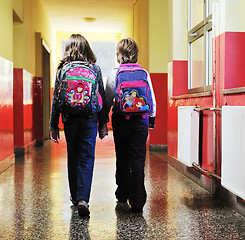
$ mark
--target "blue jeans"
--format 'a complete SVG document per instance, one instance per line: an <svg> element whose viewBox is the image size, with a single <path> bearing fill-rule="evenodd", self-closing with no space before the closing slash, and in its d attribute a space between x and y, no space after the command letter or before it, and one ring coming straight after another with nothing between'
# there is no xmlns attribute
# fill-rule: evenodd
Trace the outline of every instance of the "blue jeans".
<svg viewBox="0 0 245 240"><path fill-rule="evenodd" d="M97 122L92 119L86 119L79 117L70 119L70 120L64 123L64 130L67 144L68 164L68 174L69 186L72 200L75 201L84 200L89 202L94 165L95 150L95 146L97 133Z"/></svg>

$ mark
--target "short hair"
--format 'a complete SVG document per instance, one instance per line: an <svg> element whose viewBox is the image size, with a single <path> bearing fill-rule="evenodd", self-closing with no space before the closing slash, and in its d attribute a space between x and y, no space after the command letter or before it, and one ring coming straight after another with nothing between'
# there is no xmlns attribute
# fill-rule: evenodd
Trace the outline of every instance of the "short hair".
<svg viewBox="0 0 245 240"><path fill-rule="evenodd" d="M75 61L83 61L91 63L95 63L96 62L96 58L86 38L79 34L72 34L68 40L65 46L64 58L61 61L60 66L68 62Z"/></svg>
<svg viewBox="0 0 245 240"><path fill-rule="evenodd" d="M126 38L128 39L123 39L118 42L116 49L117 60L119 64L132 63L136 63L138 60L138 47L136 41L130 38Z"/></svg>

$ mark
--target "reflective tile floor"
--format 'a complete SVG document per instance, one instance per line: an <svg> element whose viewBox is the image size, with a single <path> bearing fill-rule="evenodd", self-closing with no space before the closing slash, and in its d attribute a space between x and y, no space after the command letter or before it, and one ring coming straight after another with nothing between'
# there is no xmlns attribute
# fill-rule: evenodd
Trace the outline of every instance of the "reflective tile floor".
<svg viewBox="0 0 245 240"><path fill-rule="evenodd" d="M112 138L112 132L104 141L98 140L96 150L96 159L90 205L91 215L89 219L80 219L76 210L70 203L67 179L66 160L66 148L63 135L59 145L46 140L44 147L35 148L30 154L21 159L17 159L17 164L0 175L0 239L29 239L33 240L52 239L56 240L75 239L110 240L119 239L131 240L139 239L190 240L245 239L245 218L229 208L219 201L213 200L207 192L170 166L165 163L163 156L148 153L146 165L146 185L148 197L143 214L132 214L126 206L117 206L114 192L116 187L114 178L115 166L115 156Z"/></svg>

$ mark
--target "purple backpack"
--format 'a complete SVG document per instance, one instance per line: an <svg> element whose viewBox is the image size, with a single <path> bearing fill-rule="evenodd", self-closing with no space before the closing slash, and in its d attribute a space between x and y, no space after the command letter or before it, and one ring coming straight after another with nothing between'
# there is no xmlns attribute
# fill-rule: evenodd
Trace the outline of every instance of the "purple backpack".
<svg viewBox="0 0 245 240"><path fill-rule="evenodd" d="M147 78L147 71L141 68L139 64L124 64L120 65L116 75L115 88L115 107L117 112L126 116L126 119L129 119L131 115L141 115L144 119L147 113L152 113L152 96L150 87Z"/></svg>
<svg viewBox="0 0 245 240"><path fill-rule="evenodd" d="M60 111L64 113L69 113L77 115L91 115L96 113L100 111L102 107L102 99L100 94L98 90L98 80L96 71L95 66L84 62L75 61L65 64L61 71L61 78L60 87L58 92L59 104Z"/></svg>

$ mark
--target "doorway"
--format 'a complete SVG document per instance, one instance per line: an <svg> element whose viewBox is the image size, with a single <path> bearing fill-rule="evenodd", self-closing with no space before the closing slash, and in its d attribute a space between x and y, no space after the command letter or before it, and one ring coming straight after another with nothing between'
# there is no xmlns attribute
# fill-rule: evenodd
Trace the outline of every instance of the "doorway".
<svg viewBox="0 0 245 240"><path fill-rule="evenodd" d="M44 140L46 140L50 138L49 135L49 128L50 108L50 52L46 45L44 41L42 41L42 81L42 91L43 101L42 99L43 105L43 136Z"/></svg>

